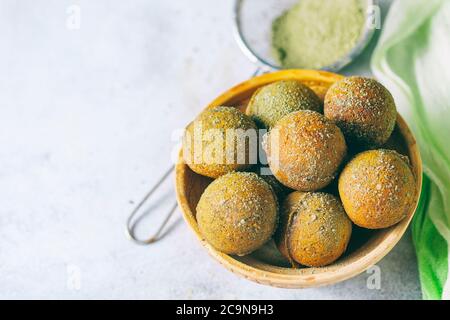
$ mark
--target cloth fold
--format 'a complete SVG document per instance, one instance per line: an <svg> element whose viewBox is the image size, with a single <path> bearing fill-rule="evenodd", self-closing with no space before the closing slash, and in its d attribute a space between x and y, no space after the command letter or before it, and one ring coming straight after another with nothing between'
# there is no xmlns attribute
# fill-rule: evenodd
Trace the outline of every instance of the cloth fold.
<svg viewBox="0 0 450 320"><path fill-rule="evenodd" d="M390 89L396 100L398 109L413 131L419 145L424 166L424 182L420 202L412 224L412 233L417 255L422 290L424 299L450 299L449 261L450 235L450 149L448 145L450 137L450 45L450 0L396 0L392 5L385 22L380 40L372 58L372 69L375 76Z"/></svg>

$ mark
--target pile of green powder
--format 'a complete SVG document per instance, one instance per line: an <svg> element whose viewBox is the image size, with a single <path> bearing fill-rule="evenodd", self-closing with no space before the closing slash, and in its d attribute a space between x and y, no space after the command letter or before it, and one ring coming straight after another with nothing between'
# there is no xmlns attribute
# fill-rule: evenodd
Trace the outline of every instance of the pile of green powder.
<svg viewBox="0 0 450 320"><path fill-rule="evenodd" d="M350 52L358 41L364 28L365 20L364 7L361 0L301 0L293 8L287 11L273 22L272 29L272 46L275 57L280 65L286 68L306 68L317 69L331 65Z"/></svg>

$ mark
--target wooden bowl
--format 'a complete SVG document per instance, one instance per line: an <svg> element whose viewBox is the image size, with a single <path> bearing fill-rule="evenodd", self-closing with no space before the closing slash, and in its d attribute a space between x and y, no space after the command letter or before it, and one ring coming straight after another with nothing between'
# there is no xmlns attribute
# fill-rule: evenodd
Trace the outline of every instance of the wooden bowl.
<svg viewBox="0 0 450 320"><path fill-rule="evenodd" d="M262 284L286 288L300 288L315 287L333 284L356 276L381 260L398 242L406 230L412 218L417 205L422 184L422 165L418 148L415 140L405 121L398 115L396 128L386 148L395 149L401 153L408 156L417 181L415 204L406 218L396 225L386 229L378 230L366 230L355 226L349 246L345 254L337 261L326 267L292 269L279 253L272 241L261 249L247 256L242 257L232 256L219 252L206 242L200 233L195 217L197 204L202 193L212 180L194 173L183 161L181 154L176 169L176 185L177 199L183 213L184 219L203 245L213 257L229 270L252 281ZM235 106L244 110L252 94L260 87L279 80L298 80L312 88L322 100L331 84L342 78L342 76L326 72L307 70L287 70L255 77L236 86L227 91L212 102L207 108L215 107L220 105Z"/></svg>

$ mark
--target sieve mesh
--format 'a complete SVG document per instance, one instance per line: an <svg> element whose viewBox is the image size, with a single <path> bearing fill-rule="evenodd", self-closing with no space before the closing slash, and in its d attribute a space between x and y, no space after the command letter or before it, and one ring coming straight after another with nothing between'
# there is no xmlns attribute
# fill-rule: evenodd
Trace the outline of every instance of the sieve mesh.
<svg viewBox="0 0 450 320"><path fill-rule="evenodd" d="M235 0L234 14L235 30L237 41L241 49L252 62L258 65L267 71L280 70L284 68L278 64L272 53L271 46L272 26L272 22L288 9L292 8L299 0ZM338 61L328 66L321 69L334 72L338 71L351 62L359 55L370 41L375 30L366 25L359 41L352 51ZM373 8L378 2L374 0L361 0L366 8L367 19L371 19L373 12Z"/></svg>

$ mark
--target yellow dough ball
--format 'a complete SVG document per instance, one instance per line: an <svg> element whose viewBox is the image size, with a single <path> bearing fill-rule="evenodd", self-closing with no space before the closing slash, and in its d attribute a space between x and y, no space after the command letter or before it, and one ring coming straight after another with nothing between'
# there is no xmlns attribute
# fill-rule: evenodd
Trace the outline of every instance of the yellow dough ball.
<svg viewBox="0 0 450 320"><path fill-rule="evenodd" d="M359 77L348 77L333 84L326 94L324 106L324 113L326 117L336 122L343 132L349 144L366 147L373 147L380 146L387 142L393 131L395 126L397 114L395 102L390 92L382 85L374 79Z"/></svg>
<svg viewBox="0 0 450 320"><path fill-rule="evenodd" d="M303 110L310 110L320 112L322 111L322 103L313 90L298 81L292 80L286 81L279 81L265 86L256 91L248 105L246 113L255 121L257 125L263 128L270 128L274 126L277 121L292 112Z"/></svg>
<svg viewBox="0 0 450 320"><path fill-rule="evenodd" d="M339 178L339 193L344 207L351 220L358 226L370 229L377 229L390 227L405 218L410 211L414 203L416 186L415 178L409 166L407 158L392 150L382 150L367 151L359 154L347 164Z"/></svg>
<svg viewBox="0 0 450 320"><path fill-rule="evenodd" d="M234 107L217 107L205 111L195 120L186 129L183 141L183 157L189 167L196 173L213 178L216 178L227 173L234 171L242 171L248 169L257 162L257 150L258 138L257 128L254 122L247 116ZM247 133L249 138L245 138Z"/></svg>
<svg viewBox="0 0 450 320"><path fill-rule="evenodd" d="M280 214L280 225L277 231L275 239L279 249L286 258L289 259L294 266L298 264L313 267L319 267L328 265L337 260L345 251L348 245L352 231L352 223L348 218L339 200L330 194L309 192L310 193L294 192L287 197L282 207Z"/></svg>
<svg viewBox="0 0 450 320"><path fill-rule="evenodd" d="M277 199L271 187L260 177L256 173L237 172L224 175L212 182L203 193L197 206L196 218L201 233L212 246L223 253L229 254L244 255L252 252L260 247L270 239L275 231L278 219L278 206Z"/></svg>
<svg viewBox="0 0 450 320"><path fill-rule="evenodd" d="M340 129L332 122L319 113L311 111L299 111L290 114L281 119L268 134L263 142L263 146L266 151L270 168L277 179L289 188L300 191L315 191L324 188L334 179L346 155L347 149L344 137Z"/></svg>

